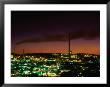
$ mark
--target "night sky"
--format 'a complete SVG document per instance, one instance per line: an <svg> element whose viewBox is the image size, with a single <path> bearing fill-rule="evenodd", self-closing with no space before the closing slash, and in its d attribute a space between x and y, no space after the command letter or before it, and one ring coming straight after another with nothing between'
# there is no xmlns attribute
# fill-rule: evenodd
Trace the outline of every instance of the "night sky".
<svg viewBox="0 0 110 87"><path fill-rule="evenodd" d="M98 11L12 11L11 14L11 50L13 51L15 47L16 54L17 53L22 53L23 48L25 51L25 53L67 53L68 51L68 34L70 34L71 44L71 50L73 54L76 53L85 53L96 54L100 54L100 12Z"/></svg>

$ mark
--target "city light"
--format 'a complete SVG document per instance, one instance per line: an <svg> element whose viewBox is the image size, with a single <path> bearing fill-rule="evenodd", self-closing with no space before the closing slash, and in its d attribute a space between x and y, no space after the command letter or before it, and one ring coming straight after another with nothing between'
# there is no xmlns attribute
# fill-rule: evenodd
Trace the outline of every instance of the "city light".
<svg viewBox="0 0 110 87"><path fill-rule="evenodd" d="M31 54L29 55L25 54L23 58L22 55L13 55L12 53L11 62L11 76L14 77L66 77L64 76L69 77L80 77L93 76L97 77L95 76L100 76L100 65L99 61L100 57L99 55L85 54L72 54L71 52L71 58L68 57L70 56L64 53L64 54L59 53L53 54L54 53L48 54L49 53L45 54L42 54L44 53L38 54L36 52L36 55Z"/></svg>

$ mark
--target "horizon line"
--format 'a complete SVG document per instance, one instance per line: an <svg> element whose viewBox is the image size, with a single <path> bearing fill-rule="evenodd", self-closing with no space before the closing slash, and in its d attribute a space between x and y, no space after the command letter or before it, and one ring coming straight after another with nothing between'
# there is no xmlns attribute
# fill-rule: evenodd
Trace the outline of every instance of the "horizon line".
<svg viewBox="0 0 110 87"><path fill-rule="evenodd" d="M99 55L101 54L89 53L82 53L78 52L80 53L70 53L73 54L92 54ZM46 54L50 54L51 53L52 54L51 52L46 52ZM35 54L33 53L23 53L26 54ZM59 54L61 52L57 53L59 52L56 53L52 53L54 54ZM24 54L22 53L14 53L17 54ZM45 52L40 53L43 54ZM62 53L60 54L64 54L66 53ZM10 52L13 53L15 52ZM38 53L37 51L36 54ZM68 54L67 52L66 54Z"/></svg>

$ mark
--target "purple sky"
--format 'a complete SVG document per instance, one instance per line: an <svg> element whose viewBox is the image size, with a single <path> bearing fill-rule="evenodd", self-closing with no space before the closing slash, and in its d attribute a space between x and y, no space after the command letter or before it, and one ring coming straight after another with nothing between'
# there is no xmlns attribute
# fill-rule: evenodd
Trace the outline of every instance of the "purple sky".
<svg viewBox="0 0 110 87"><path fill-rule="evenodd" d="M74 53L82 52L83 53L92 53L99 54L100 52L100 12L98 11L12 11L11 16L11 47L12 51L15 47L17 53L22 53L22 49L25 49L25 52L28 53L35 53L44 52L46 53L51 52L49 53L67 52L68 50L68 33L70 33L71 43L71 49L73 52Z"/></svg>

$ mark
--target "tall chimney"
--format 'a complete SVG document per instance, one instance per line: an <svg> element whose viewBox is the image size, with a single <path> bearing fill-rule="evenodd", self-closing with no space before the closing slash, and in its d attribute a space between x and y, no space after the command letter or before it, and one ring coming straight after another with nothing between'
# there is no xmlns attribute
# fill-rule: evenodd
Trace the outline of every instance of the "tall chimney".
<svg viewBox="0 0 110 87"><path fill-rule="evenodd" d="M69 54L69 58L71 58L70 51L70 33L68 34L68 38L69 50L68 48Z"/></svg>
<svg viewBox="0 0 110 87"><path fill-rule="evenodd" d="M24 57L24 48L23 50L23 59Z"/></svg>
<svg viewBox="0 0 110 87"><path fill-rule="evenodd" d="M15 46L14 48L14 52L13 59L15 56Z"/></svg>

